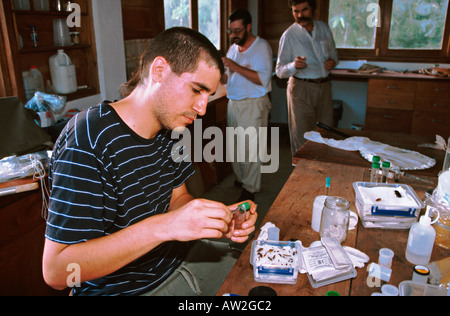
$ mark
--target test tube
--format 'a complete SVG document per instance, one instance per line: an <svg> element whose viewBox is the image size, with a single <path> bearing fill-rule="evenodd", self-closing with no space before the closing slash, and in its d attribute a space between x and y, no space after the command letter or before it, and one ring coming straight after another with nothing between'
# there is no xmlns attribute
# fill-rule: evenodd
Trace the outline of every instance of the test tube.
<svg viewBox="0 0 450 316"><path fill-rule="evenodd" d="M329 193L331 185L331 179L332 178L328 177L326 179L326 187L325 191L326 189L325 195L328 196L329 196Z"/></svg>
<svg viewBox="0 0 450 316"><path fill-rule="evenodd" d="M246 203L241 204L232 212L235 220L235 229L240 229L242 228L242 224L246 221L246 214L250 209L250 205L247 201Z"/></svg>
<svg viewBox="0 0 450 316"><path fill-rule="evenodd" d="M382 183L388 183L388 179L391 165L390 162L385 161L382 165Z"/></svg>
<svg viewBox="0 0 450 316"><path fill-rule="evenodd" d="M372 164L371 174L370 178L370 182L374 183L378 183L380 182L379 179L380 167L380 163L379 163L376 162Z"/></svg>

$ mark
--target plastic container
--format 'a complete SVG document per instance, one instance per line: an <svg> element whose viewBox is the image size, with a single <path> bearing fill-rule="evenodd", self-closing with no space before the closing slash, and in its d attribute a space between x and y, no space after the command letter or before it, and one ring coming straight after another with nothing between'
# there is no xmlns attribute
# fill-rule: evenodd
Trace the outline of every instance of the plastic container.
<svg viewBox="0 0 450 316"><path fill-rule="evenodd" d="M63 46L71 46L72 42L69 30L66 19L54 19L53 22L53 33L54 45L58 47Z"/></svg>
<svg viewBox="0 0 450 316"><path fill-rule="evenodd" d="M402 296L447 296L447 289L445 288L428 284L417 283L412 281L404 281L399 284L399 295Z"/></svg>
<svg viewBox="0 0 450 316"><path fill-rule="evenodd" d="M34 65L30 67L29 73L30 77L34 80L34 83L35 91L45 92L44 80L43 79L42 73L38 70L37 66L34 66Z"/></svg>
<svg viewBox="0 0 450 316"><path fill-rule="evenodd" d="M425 205L410 186L403 184L381 184L362 182L355 182L353 185L356 197L355 203L361 222L365 228L400 229L409 229L417 220L421 210ZM364 198L364 194L369 189L377 189L376 192L386 191L390 194L394 194L397 190L401 195L395 203L388 203L391 199L386 198L386 196L379 196L374 193L372 199Z"/></svg>
<svg viewBox="0 0 450 316"><path fill-rule="evenodd" d="M53 87L57 93L63 94L67 94L72 93L77 91L77 86L76 73L75 66L71 62L69 55L65 54L63 50L58 50L58 54L51 56L49 60L50 67L50 71L52 82Z"/></svg>
<svg viewBox="0 0 450 316"><path fill-rule="evenodd" d="M387 248L383 248L379 250L379 262L378 260L379 265L386 267L390 269L391 269L392 265L393 257L394 257L394 253L391 249Z"/></svg>
<svg viewBox="0 0 450 316"><path fill-rule="evenodd" d="M24 71L22 73L24 85L25 93L26 100L30 100L34 95L34 94L36 91L34 79L30 76L29 71Z"/></svg>
<svg viewBox="0 0 450 316"><path fill-rule="evenodd" d="M413 282L427 284L430 273L430 269L427 267L423 265L415 265L413 269L413 275L412 280Z"/></svg>
<svg viewBox="0 0 450 316"><path fill-rule="evenodd" d="M450 136L447 143L447 147L446 154L444 159L443 170L441 171L445 171L450 170Z"/></svg>
<svg viewBox="0 0 450 316"><path fill-rule="evenodd" d="M432 225L433 223L429 215L430 207L428 206L427 210L425 215L421 217L419 222L413 224L410 230L407 244L406 255L406 259L411 263L418 265L422 264L423 265L428 264L430 260L435 240L436 234L435 230ZM433 222L435 222L439 219L437 219Z"/></svg>
<svg viewBox="0 0 450 316"><path fill-rule="evenodd" d="M320 226L320 236L323 238L336 238L340 243L344 242L347 236L347 231L348 231L350 215L349 211L350 203L346 199L339 197L330 197L326 198L322 214Z"/></svg>
<svg viewBox="0 0 450 316"><path fill-rule="evenodd" d="M327 197L328 196L322 195L321 196L317 196L314 201L313 208L313 212L312 216L311 225L312 229L317 232L320 232L320 228L322 213L324 206L325 201Z"/></svg>
<svg viewBox="0 0 450 316"><path fill-rule="evenodd" d="M381 293L385 296L399 296L399 292L398 288L392 285L388 284L384 284L381 288Z"/></svg>
<svg viewBox="0 0 450 316"><path fill-rule="evenodd" d="M275 241L255 240L252 244L250 262L253 265L254 277L255 282L285 284L297 284L299 262L301 259L301 249L299 243L291 242Z"/></svg>
<svg viewBox="0 0 450 316"><path fill-rule="evenodd" d="M50 9L50 7L49 0L33 0L33 4L34 10L39 11L49 11Z"/></svg>

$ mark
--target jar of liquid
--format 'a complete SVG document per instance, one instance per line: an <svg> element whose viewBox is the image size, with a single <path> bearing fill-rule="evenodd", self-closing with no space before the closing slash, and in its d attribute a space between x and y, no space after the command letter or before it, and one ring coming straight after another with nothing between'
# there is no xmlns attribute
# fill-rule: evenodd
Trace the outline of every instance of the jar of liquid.
<svg viewBox="0 0 450 316"><path fill-rule="evenodd" d="M328 197L325 201L324 207L322 212L322 216L320 228L320 234L321 238L336 238L340 243L344 242L347 236L348 226L349 228L350 211L349 213L350 204L347 200L341 197Z"/></svg>

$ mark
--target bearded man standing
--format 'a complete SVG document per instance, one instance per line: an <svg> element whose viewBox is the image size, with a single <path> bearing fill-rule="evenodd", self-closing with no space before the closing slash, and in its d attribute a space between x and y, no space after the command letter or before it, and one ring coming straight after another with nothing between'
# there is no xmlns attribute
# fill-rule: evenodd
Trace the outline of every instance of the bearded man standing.
<svg viewBox="0 0 450 316"><path fill-rule="evenodd" d="M223 61L228 73L223 77L222 82L227 83L227 96L229 100L227 116L228 127L240 128L241 133L251 127L256 128L256 134L248 133L250 139L245 144L245 148L235 148L236 140L227 138L227 151L234 153L232 167L237 179L234 185L243 188L239 201L256 199L254 194L260 191L261 183L261 160L258 154L258 150L250 150L250 144L258 144L259 153L266 153L267 137L259 137L260 128L268 126L268 116L272 105L268 95L272 90L271 81L273 70L273 57L271 48L267 41L252 34L252 18L249 12L243 9L238 9L230 15L228 32L233 43ZM237 157L245 152L245 161L238 161Z"/></svg>
<svg viewBox="0 0 450 316"><path fill-rule="evenodd" d="M284 79L289 78L287 93L290 138L291 142L291 150L293 157L305 141L304 133L314 129L317 121L330 125L333 121L333 111L330 72L337 65L338 57L333 37L329 27L326 23L313 19L317 5L315 0L290 0L290 5L295 22L285 31L280 40L276 73L279 78Z"/></svg>

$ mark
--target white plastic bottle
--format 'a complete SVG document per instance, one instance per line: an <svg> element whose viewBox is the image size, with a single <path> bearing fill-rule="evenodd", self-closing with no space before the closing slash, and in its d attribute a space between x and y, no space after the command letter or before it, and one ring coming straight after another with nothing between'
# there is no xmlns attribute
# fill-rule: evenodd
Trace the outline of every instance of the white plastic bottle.
<svg viewBox="0 0 450 316"><path fill-rule="evenodd" d="M45 92L45 88L42 74L41 73L38 69L37 66L31 66L29 72L30 77L32 77L34 81L35 87L35 91Z"/></svg>
<svg viewBox="0 0 450 316"><path fill-rule="evenodd" d="M27 101L31 99L36 91L34 79L30 76L29 71L23 71L22 74L24 83L25 95Z"/></svg>
<svg viewBox="0 0 450 316"><path fill-rule="evenodd" d="M419 222L413 224L410 230L407 244L406 255L406 259L411 263L416 265L420 264L424 265L429 263L435 240L436 234L435 230L432 224L431 218L429 216L430 207L428 205L427 210L425 215L421 217ZM438 218L432 223L435 223L439 219L439 215Z"/></svg>
<svg viewBox="0 0 450 316"><path fill-rule="evenodd" d="M49 61L50 67L50 71L52 82L53 87L57 93L63 94L67 94L72 93L77 91L77 83L75 67L71 62L69 55L65 54L63 50L58 50L57 54L50 57Z"/></svg>

